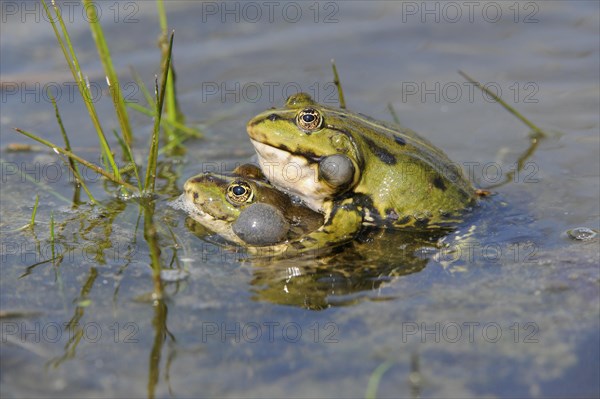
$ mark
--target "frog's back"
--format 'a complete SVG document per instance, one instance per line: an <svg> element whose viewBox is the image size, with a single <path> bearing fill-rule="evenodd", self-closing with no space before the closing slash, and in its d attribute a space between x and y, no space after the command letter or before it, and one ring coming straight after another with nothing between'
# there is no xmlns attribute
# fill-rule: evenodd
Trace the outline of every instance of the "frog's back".
<svg viewBox="0 0 600 399"><path fill-rule="evenodd" d="M362 158L362 177L354 192L363 195L363 200L370 216L376 225L383 220L394 225L403 226L418 224L424 225L441 223L452 215L463 209L474 201L475 193L473 186L464 176L459 166L451 161L446 154L429 141L410 129L400 127L346 111L338 112L331 108L333 117L328 122L331 128L345 131L344 125L352 126L352 136Z"/></svg>

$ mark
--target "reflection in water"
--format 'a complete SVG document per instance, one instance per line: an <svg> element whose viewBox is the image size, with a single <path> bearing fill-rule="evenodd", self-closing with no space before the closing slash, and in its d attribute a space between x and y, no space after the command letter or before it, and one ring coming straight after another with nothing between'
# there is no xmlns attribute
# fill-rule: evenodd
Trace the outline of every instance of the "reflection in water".
<svg viewBox="0 0 600 399"><path fill-rule="evenodd" d="M73 316L66 325L69 332L69 338L64 348L64 354L47 362L47 366L57 367L67 360L75 357L77 348L84 334L84 328L79 324L85 313L85 301L87 301L91 290L96 280L98 273L96 268L93 266L90 270L89 275L82 287L79 297L75 299L77 304Z"/></svg>
<svg viewBox="0 0 600 399"><path fill-rule="evenodd" d="M137 202L127 202L116 198L104 203L105 207L101 209L82 207L68 218L55 224L51 221L50 243L52 252L50 258L27 266L18 279L33 277L39 266L49 263L53 266L60 296L65 300L65 310L68 304L61 278L61 267L64 263L69 267L74 263L76 248L83 248L87 260L92 260L94 265L112 265L117 257L125 263L115 272L116 282L113 297L113 308L118 309L117 299L123 273L136 258L138 230L142 219L144 239L148 246L153 286L151 294L142 297L151 299L154 312L152 323L154 338L149 349L147 392L148 398L153 398L160 379L161 356L166 342L167 348L164 375L170 393L169 371L175 356L175 338L167 326L168 309L165 300L165 286L160 278L162 269L169 270L179 265L176 248L177 239L169 227L155 221L155 200L142 198ZM99 269L91 265L78 294L72 300L74 311L69 321L64 324L68 332L68 338L61 355L53 357L46 363L46 367L56 369L62 367L68 361L78 357L77 350L82 342L95 343L103 334L99 322L93 321L98 315L85 314L89 305L102 302L93 298L92 291L99 279ZM125 237L112 228L117 217L122 216L128 204L135 206L137 213L133 230L133 238ZM43 258L42 243L32 230L35 239L37 258ZM96 337L86 337L86 326L95 326L93 333ZM113 324L107 322L107 330L114 333ZM69 288L78 283L69 278ZM173 285L176 293L179 286L176 281ZM118 252L122 247L126 249L125 253Z"/></svg>
<svg viewBox="0 0 600 399"><path fill-rule="evenodd" d="M346 245L323 250L319 255L304 254L293 258L262 258L250 257L245 259L253 265L252 291L254 300L301 307L313 310L325 309L331 306L347 306L362 300L384 283L398 277L418 272L425 268L429 258L416 256L417 249L434 246L437 240L448 233L448 231L422 233L376 229L362 232L358 239ZM188 218L185 225L201 239L214 242L212 234L199 224ZM243 252L243 248L229 246L230 250ZM377 300L387 299L378 296Z"/></svg>
<svg viewBox="0 0 600 399"><path fill-rule="evenodd" d="M162 300L158 300L154 305L154 317L152 323L154 330L154 339L149 358L149 370L147 390L148 390L148 398L155 398L155 391L159 380L160 372L160 361L164 343L167 337L173 342L175 342L175 338L172 333L168 330L167 321L168 309L166 303ZM167 360L165 374L168 383L169 368L175 352L170 351ZM171 390L170 383L169 385L169 390Z"/></svg>

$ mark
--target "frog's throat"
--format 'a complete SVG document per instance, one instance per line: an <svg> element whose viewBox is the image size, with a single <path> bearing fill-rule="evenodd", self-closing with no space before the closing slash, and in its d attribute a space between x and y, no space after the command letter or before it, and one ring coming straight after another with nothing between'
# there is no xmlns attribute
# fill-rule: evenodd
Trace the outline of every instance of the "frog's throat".
<svg viewBox="0 0 600 399"><path fill-rule="evenodd" d="M217 219L201 211L197 211L189 214L193 219L197 222L201 224L210 230L218 234L222 237L231 242L242 245L246 245L233 231L231 223L226 221Z"/></svg>
<svg viewBox="0 0 600 399"><path fill-rule="evenodd" d="M257 153L260 166L264 174L271 184L280 189L302 197L308 207L318 212L324 212L323 203L331 194L331 190L323 182L319 181L318 170L318 163L312 162L305 157L299 155L295 155L288 152L261 142L251 139L251 141Z"/></svg>

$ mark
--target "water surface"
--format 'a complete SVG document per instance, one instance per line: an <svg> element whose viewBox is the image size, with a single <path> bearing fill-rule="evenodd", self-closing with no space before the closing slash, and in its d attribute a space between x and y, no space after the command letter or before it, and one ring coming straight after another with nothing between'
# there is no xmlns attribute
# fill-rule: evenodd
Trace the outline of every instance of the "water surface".
<svg viewBox="0 0 600 399"><path fill-rule="evenodd" d="M2 103L0 126L2 149L0 310L27 313L2 319L1 397L282 397L364 397L368 382L379 365L387 366L377 389L380 397L595 397L599 396L599 242L570 240L566 231L580 226L599 230L599 9L596 1L551 1L547 2L477 2L471 18L468 4L453 1L461 17L443 3L429 3L431 14L418 2L362 2L278 3L271 19L262 3L252 3L262 11L260 19L245 3L228 3L234 14L227 14L222 3L167 2L168 24L176 30L174 53L179 99L189 124L201 126L207 138L186 143L186 155L163 158L155 216L164 267L185 278L165 285L168 300L157 307L144 300L152 290L152 273L139 202L116 199L115 189L99 181L90 185L104 206L72 205L73 188L66 169L51 151L7 152L8 143L29 142L12 131L14 125L61 144L61 136L43 88L53 82L63 95L57 101L76 151L97 162L98 144L82 102L68 93L72 81L48 23L23 9L37 10L34 2L18 2L16 12L3 6L1 43ZM336 104L329 59L335 58L350 109L388 121L390 103L402 122L437 144L484 188L504 179L528 145L528 128L460 77L459 68L486 84L549 133L522 170L473 211L457 230L443 239L447 246L436 250L435 240L419 239L396 232L375 232L341 251L318 259L308 257L268 262L253 260L189 225L185 215L167 206L187 178L204 170L229 169L254 154L244 129L247 120L266 108L280 104L300 87L322 102ZM103 25L122 83L132 82L128 65L134 66L149 86L159 71L158 24L154 2L126 3L112 9L102 3ZM76 10L70 28L83 69L94 86L107 88L88 27ZM153 121L130 110L134 127L136 156L143 164ZM100 95L97 105L105 129L118 128L108 96ZM41 199L34 230L17 230L28 222L36 195ZM49 232L50 211L54 214L56 236L54 265ZM133 85L126 95L142 99Z"/></svg>

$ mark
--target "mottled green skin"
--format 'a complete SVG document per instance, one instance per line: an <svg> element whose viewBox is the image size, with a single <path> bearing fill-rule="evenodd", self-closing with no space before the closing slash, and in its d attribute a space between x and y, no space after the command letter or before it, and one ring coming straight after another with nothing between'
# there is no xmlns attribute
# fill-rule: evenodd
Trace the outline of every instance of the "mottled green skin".
<svg viewBox="0 0 600 399"><path fill-rule="evenodd" d="M253 204L260 203L271 205L280 210L291 228L286 239L293 240L318 229L323 223L323 215L313 211L300 203L295 202L286 194L272 187L265 179L259 169L250 165L243 165L230 174L222 174L204 173L188 179L184 185L184 200L189 206L188 213L193 219L232 242L247 246L232 230L232 225L246 208ZM231 201L227 198L227 188L234 182L244 182L253 190L253 196L250 201L239 204Z"/></svg>
<svg viewBox="0 0 600 399"><path fill-rule="evenodd" d="M289 98L284 108L267 110L250 120L247 125L248 133L257 152L262 170L273 185L298 195L313 209L323 212L328 220L341 202L350 199L357 212L362 213L363 223L391 227L435 227L459 220L461 211L475 202L475 190L457 165L453 164L441 150L411 130L393 127L365 116L342 109L324 106L316 103L306 94L300 93ZM333 186L320 176L318 165L322 158L340 153L350 159L354 168L354 177L344 186ZM307 132L298 126L296 118L299 112L308 109L316 109L324 119L318 130Z"/></svg>

